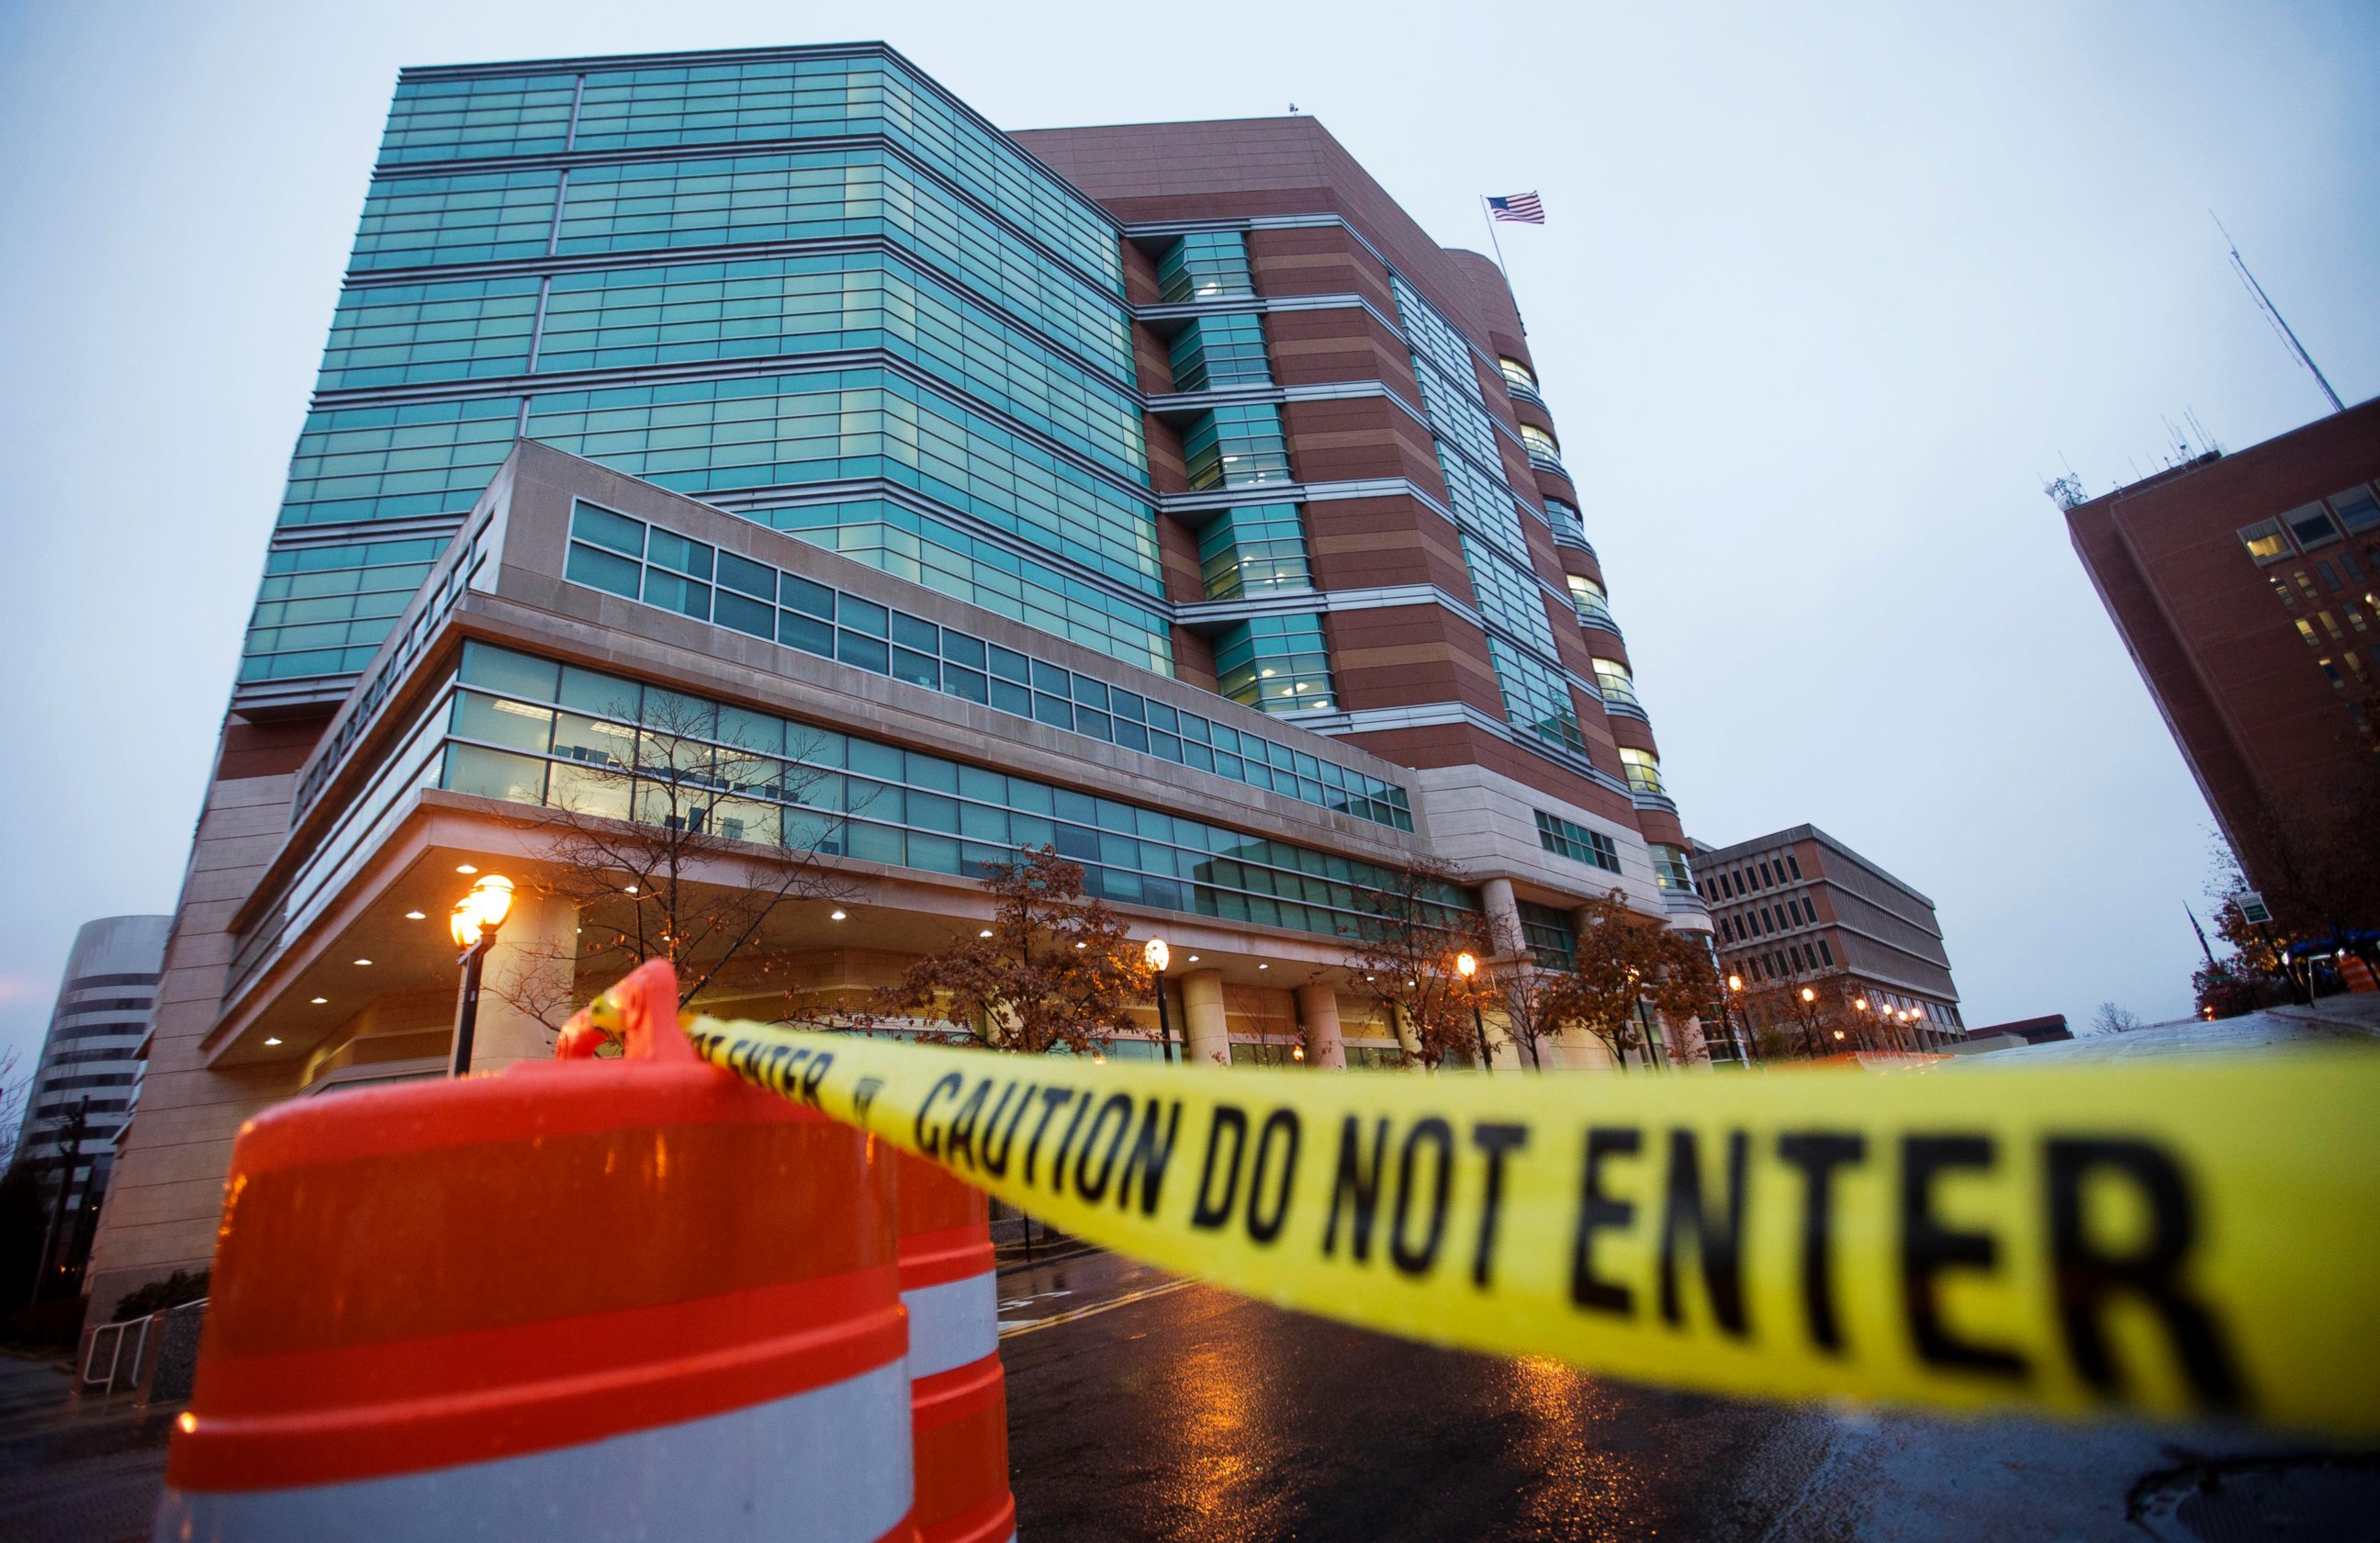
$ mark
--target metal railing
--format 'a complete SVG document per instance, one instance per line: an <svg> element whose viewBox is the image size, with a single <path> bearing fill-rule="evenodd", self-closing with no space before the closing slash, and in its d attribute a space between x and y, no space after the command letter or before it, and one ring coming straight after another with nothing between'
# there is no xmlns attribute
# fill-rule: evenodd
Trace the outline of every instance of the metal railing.
<svg viewBox="0 0 2380 1543"><path fill-rule="evenodd" d="M92 1331L80 1369L79 1390L87 1394L95 1391L103 1395L137 1386L143 1355L147 1348L153 1314L103 1325ZM127 1338L132 1341L130 1358L127 1363L124 1354ZM105 1371L97 1371L103 1347L106 1354Z"/></svg>

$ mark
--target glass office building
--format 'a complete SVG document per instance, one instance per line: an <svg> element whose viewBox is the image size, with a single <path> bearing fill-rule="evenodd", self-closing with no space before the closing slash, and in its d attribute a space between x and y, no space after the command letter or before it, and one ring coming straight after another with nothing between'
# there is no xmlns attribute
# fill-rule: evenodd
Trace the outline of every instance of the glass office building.
<svg viewBox="0 0 2380 1543"><path fill-rule="evenodd" d="M206 1257L215 1198L189 1176L219 1168L240 1121L276 1099L443 1069L450 1033L453 955L439 921L471 869L535 880L539 812L568 805L656 820L633 752L661 703L686 732L678 781L708 789L693 816L759 865L815 853L847 897L776 922L763 942L780 975L824 996L863 994L984 913L980 864L1045 842L1085 867L1087 888L1174 949L1175 1018L1196 1056L1224 1063L1394 1065L1404 1045L1346 968L1348 941L1401 863L1440 858L1465 878L1430 896L1447 919L1483 909L1548 959L1566 955L1578 903L1617 890L1654 925L1707 928L1618 622L1627 591L1609 588L1510 293L1486 259L1440 247L1311 118L1005 133L881 44L418 68L402 74L269 549L169 955L145 1086L91 1269L103 1293ZM577 917L525 889L490 968L538 944L556 996L592 988L569 959ZM542 1053L544 1025L484 1006L479 1040L492 1061ZM1118 1027L1118 1053L1153 1053L1154 1008ZM1670 1053L1694 1054L1693 1025L1672 1026Z"/></svg>

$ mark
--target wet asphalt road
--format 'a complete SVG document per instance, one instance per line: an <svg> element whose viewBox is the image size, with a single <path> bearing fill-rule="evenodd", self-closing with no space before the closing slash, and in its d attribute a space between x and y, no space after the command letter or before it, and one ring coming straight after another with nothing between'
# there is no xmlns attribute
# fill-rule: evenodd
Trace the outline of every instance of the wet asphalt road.
<svg viewBox="0 0 2380 1543"><path fill-rule="evenodd" d="M1925 1419L1702 1398L1585 1377L1548 1362L1500 1360L1416 1346L1255 1303L1098 1253L1002 1275L1013 1482L1025 1543L1142 1539L1208 1543L1375 1543L1375 1539L1840 1541L1979 1539L2173 1540L2380 1537L2380 1466L2288 1461L2240 1440L2124 1427ZM2230 1481L2231 1526L2206 1516L2209 1471Z"/></svg>

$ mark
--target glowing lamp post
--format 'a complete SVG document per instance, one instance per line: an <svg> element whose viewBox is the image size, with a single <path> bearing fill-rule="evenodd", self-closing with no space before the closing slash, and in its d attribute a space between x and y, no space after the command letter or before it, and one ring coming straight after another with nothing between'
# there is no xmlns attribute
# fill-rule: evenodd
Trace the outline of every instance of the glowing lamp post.
<svg viewBox="0 0 2380 1543"><path fill-rule="evenodd" d="M1470 988L1478 967L1478 961L1468 951L1458 954L1456 961L1457 968L1465 984L1466 995L1470 997L1483 1074L1490 1074L1489 1054L1483 1019L1476 997Z"/></svg>
<svg viewBox="0 0 2380 1543"><path fill-rule="evenodd" d="M515 887L512 881L499 874L480 876L470 892L455 903L450 917L450 934L461 953L462 976L449 1075L459 1076L469 1072L484 957L511 910Z"/></svg>
<svg viewBox="0 0 2380 1543"><path fill-rule="evenodd" d="M1144 958L1155 976L1155 993L1159 1014L1162 1051L1165 1062L1171 1065L1174 1058L1171 1040L1170 1017L1166 997L1165 974L1170 962L1170 949L1162 938L1151 937L1144 946Z"/></svg>

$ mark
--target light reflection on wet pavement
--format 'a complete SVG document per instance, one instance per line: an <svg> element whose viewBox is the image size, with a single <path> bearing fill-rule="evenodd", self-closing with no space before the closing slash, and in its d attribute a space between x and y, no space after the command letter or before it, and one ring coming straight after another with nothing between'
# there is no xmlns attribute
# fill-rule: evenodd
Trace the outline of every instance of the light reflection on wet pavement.
<svg viewBox="0 0 2380 1543"><path fill-rule="evenodd" d="M1750 1459L1803 1416L1593 1380L1547 1360L1510 1362L1421 1347L1271 1308L1201 1284L1100 1311L1100 1304L1167 1282L1162 1273L1096 1254L1002 1277L1003 1323L1078 1315L1006 1339L1012 1464L1023 1536L1039 1543L1098 1538L1196 1539L1232 1543L1275 1539L1759 1537L1774 1513L1708 1476Z"/></svg>
<svg viewBox="0 0 2380 1543"><path fill-rule="evenodd" d="M1904 1540L2055 1538L2087 1543L2137 1543L2151 1536L2196 1543L2199 1533L2146 1530L2130 1515L2146 1488L2226 1464L2338 1491L2325 1515L2380 1516L2380 1457L2320 1455L2237 1432L1931 1417L1721 1401L1587 1377L1541 1358L1508 1361L1423 1347L1265 1306L1094 1252L1002 1277L1013 1480L1026 1543L1129 1539L1240 1543L1453 1539L1543 1543L1669 1538L1731 1543L1900 1543ZM2261 1538L2346 1535L2290 1529L2278 1501Z"/></svg>

